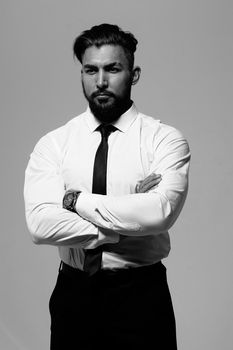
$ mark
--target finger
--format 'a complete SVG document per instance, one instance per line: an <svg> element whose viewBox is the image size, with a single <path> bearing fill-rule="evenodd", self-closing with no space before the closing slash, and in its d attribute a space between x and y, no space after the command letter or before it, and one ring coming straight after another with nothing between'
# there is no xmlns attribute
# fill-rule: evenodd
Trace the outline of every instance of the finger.
<svg viewBox="0 0 233 350"><path fill-rule="evenodd" d="M147 185L139 189L139 193L144 193L148 192L151 188L155 187L157 184L149 185L148 183Z"/></svg>
<svg viewBox="0 0 233 350"><path fill-rule="evenodd" d="M152 173L143 180L138 181L137 185L135 187L135 191L136 193L143 192L144 192L144 186L145 186L153 180L161 181L161 175L159 174ZM142 188L142 192L141 190Z"/></svg>
<svg viewBox="0 0 233 350"><path fill-rule="evenodd" d="M135 187L135 191L136 193L140 193L141 182L143 181L139 181L136 185Z"/></svg>
<svg viewBox="0 0 233 350"><path fill-rule="evenodd" d="M149 182L145 185L143 186L139 186L138 190L139 190L140 193L144 193L148 191L152 188L156 186L160 183L161 179L155 179Z"/></svg>
<svg viewBox="0 0 233 350"><path fill-rule="evenodd" d="M142 186L147 185L147 183L148 183L153 180L160 179L161 179L161 175L159 174L152 174L150 175L144 179L141 183Z"/></svg>

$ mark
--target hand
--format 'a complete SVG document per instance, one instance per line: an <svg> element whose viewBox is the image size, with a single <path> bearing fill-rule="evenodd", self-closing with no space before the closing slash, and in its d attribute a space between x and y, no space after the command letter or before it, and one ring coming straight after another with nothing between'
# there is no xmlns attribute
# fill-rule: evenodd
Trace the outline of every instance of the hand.
<svg viewBox="0 0 233 350"><path fill-rule="evenodd" d="M161 175L160 174L156 174L152 173L152 174L145 178L145 179L138 182L135 188L135 192L138 193L145 193L151 189L152 188L158 185L162 179Z"/></svg>

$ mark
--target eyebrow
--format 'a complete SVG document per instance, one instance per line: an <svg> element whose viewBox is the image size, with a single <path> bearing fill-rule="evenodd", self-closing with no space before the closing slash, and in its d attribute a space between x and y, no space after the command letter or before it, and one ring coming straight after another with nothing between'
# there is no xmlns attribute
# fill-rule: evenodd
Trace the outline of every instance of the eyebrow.
<svg viewBox="0 0 233 350"><path fill-rule="evenodd" d="M122 68L122 64L121 63L116 61L117 62L113 62L106 65L105 67L110 68L114 66L121 66Z"/></svg>
<svg viewBox="0 0 233 350"><path fill-rule="evenodd" d="M104 65L104 68L110 68L115 66L119 66L122 67L122 64L121 63L116 61L117 62L112 62L108 64ZM85 63L84 68L95 68L98 66L94 64L86 64Z"/></svg>

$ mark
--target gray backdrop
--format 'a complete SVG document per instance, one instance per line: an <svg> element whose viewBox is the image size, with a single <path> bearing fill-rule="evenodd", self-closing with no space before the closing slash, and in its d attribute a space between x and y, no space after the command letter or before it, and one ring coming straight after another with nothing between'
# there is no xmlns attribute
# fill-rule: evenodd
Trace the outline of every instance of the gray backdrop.
<svg viewBox="0 0 233 350"><path fill-rule="evenodd" d="M232 1L217 0L162 0L158 1L112 0L93 1L69 0L64 1L52 0L2 0L0 6L1 60L0 64L1 102L1 223L0 268L1 277L0 292L0 350L49 350L49 322L48 301L56 280L59 258L55 247L33 245L25 224L23 194L24 172L31 152L38 139L47 132L63 124L86 108L80 85L80 66L72 60L72 44L75 37L83 30L93 25L108 22L121 25L123 29L132 31L140 41L135 62L143 67L140 83L134 87L133 96L140 110L180 129L188 139L192 152L189 194L183 212L175 225L170 231L172 246L171 254L165 262L176 314L179 350L231 350L233 345L232 268L233 264L232 211L232 127L233 73L232 20L233 10Z"/></svg>

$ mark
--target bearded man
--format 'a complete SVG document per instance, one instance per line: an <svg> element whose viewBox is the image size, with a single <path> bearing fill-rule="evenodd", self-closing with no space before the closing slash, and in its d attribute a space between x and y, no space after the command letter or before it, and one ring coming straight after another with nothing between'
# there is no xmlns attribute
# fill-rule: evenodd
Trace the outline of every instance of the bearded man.
<svg viewBox="0 0 233 350"><path fill-rule="evenodd" d="M190 153L187 141L178 130L138 111L131 97L131 88L139 81L141 69L133 63L137 41L132 33L123 31L119 26L104 23L83 32L76 38L73 46L74 54L81 64L81 78L84 95L88 103L86 111L59 128L48 133L39 140L32 153L26 171L24 192L27 224L35 243L57 246L61 260L57 282L49 302L51 318L51 350L84 349L160 349L177 350L175 317L166 275L166 269L162 261L168 256L170 249L169 231L179 215L187 196Z"/></svg>

